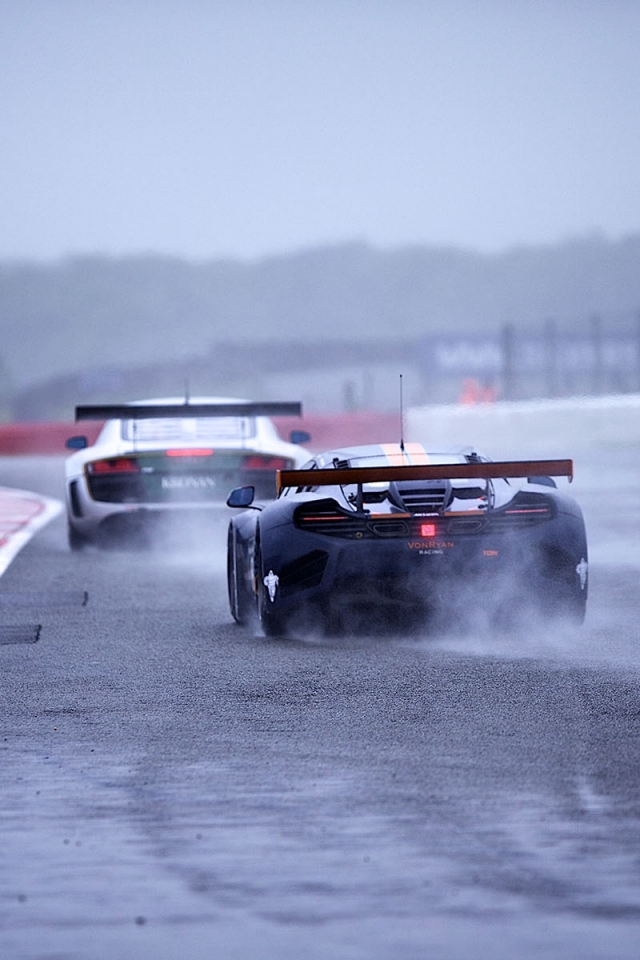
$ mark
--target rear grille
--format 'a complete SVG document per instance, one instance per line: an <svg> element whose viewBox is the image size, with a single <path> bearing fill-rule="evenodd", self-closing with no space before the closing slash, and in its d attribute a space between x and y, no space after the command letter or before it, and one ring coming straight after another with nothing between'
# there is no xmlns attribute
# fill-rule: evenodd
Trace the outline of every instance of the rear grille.
<svg viewBox="0 0 640 960"><path fill-rule="evenodd" d="M516 511L504 511L490 516L487 531L493 533L503 532L530 527L549 520L553 517L552 509L548 508L531 509L524 512Z"/></svg>
<svg viewBox="0 0 640 960"><path fill-rule="evenodd" d="M484 515L478 518L470 517L452 518L447 522L446 530L449 535L460 534L462 535L478 533L485 528L487 519Z"/></svg>
<svg viewBox="0 0 640 960"><path fill-rule="evenodd" d="M186 503L223 500L238 478L238 474L194 472L190 474L174 471L170 473L132 474L121 476L92 476L88 478L89 490L93 500L110 503L158 503L181 502Z"/></svg>
<svg viewBox="0 0 640 960"><path fill-rule="evenodd" d="M309 514L302 511L297 511L295 519L296 525L307 532L349 538L361 538L366 534L367 524L364 518L335 513L328 515L320 513Z"/></svg>
<svg viewBox="0 0 640 960"><path fill-rule="evenodd" d="M499 532L525 528L553 519L556 515L556 506L552 499L541 494L523 491L519 493L508 506L490 515L490 525L489 529L493 532Z"/></svg>
<svg viewBox="0 0 640 960"><path fill-rule="evenodd" d="M553 519L556 514L555 504L545 498L533 500L518 497L508 506L495 511L487 510L439 515L432 509L411 509L412 502L403 491L402 495L408 509L407 514L369 515L348 514L339 510L336 505L322 510L314 509L314 503L298 507L294 514L294 524L299 529L310 533L350 540L361 540L400 539L410 537L432 538L438 536L481 536L487 534L498 534L533 526ZM421 507L426 507L425 500L420 500ZM428 506L432 508L434 503L433 498Z"/></svg>
<svg viewBox="0 0 640 960"><path fill-rule="evenodd" d="M89 477L88 482L89 492L93 499L100 502L114 503L135 502L144 500L144 492L138 474L128 476L98 477Z"/></svg>
<svg viewBox="0 0 640 960"><path fill-rule="evenodd" d="M404 520L386 519L384 520L378 520L370 524L369 528L374 535L381 537L399 537L408 536L410 532L408 524Z"/></svg>
<svg viewBox="0 0 640 960"><path fill-rule="evenodd" d="M310 513L307 509L303 508L296 511L294 522L298 528L307 532L346 539L362 539L399 538L409 536L411 532L410 525L403 519L399 519L392 516L372 518L339 513L335 511L328 513L319 512Z"/></svg>
<svg viewBox="0 0 640 960"><path fill-rule="evenodd" d="M419 487L407 487L399 485L398 490L399 495L406 510L412 513L434 514L442 511L449 501L450 489L448 485L426 485Z"/></svg>

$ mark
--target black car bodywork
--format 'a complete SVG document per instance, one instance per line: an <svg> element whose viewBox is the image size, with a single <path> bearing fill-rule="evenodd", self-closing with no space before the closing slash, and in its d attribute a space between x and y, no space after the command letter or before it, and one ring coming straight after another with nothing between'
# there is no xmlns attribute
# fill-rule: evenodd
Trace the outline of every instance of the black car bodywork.
<svg viewBox="0 0 640 960"><path fill-rule="evenodd" d="M502 615L526 603L544 614L557 614L581 623L585 615L588 586L587 539L581 510L574 499L559 490L551 476L573 476L572 460L492 462L475 453L429 454L415 443L410 451L397 445L359 447L319 454L301 470L280 471L278 497L270 502L253 504L252 487L237 488L228 498L229 505L250 507L230 520L228 544L228 579L231 614L242 623L256 612L267 635L286 633L312 621L329 628L348 623L356 614L372 623L389 614L402 620L404 613L445 614L487 609Z"/></svg>

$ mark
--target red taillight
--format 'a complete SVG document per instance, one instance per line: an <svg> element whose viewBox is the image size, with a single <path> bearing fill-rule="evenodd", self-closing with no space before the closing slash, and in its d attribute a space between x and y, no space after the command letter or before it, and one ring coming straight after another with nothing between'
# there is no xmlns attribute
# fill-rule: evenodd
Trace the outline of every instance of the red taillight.
<svg viewBox="0 0 640 960"><path fill-rule="evenodd" d="M87 465L87 471L92 474L102 474L132 472L139 472L140 468L136 460L131 458L120 457L122 458L116 458L96 461Z"/></svg>
<svg viewBox="0 0 640 960"><path fill-rule="evenodd" d="M205 448L182 448L178 449L172 449L166 450L166 457L205 457L212 456L214 452L213 449Z"/></svg>
<svg viewBox="0 0 640 960"><path fill-rule="evenodd" d="M435 523L420 523L420 536L426 538L431 538L437 536L437 527Z"/></svg>
<svg viewBox="0 0 640 960"><path fill-rule="evenodd" d="M248 470L267 470L271 471L287 469L291 463L286 458L278 457L273 457L257 455L250 455L243 460L242 468Z"/></svg>
<svg viewBox="0 0 640 960"><path fill-rule="evenodd" d="M301 523L311 522L310 523L332 522L341 521L346 521L351 518L341 514L313 514L308 516L302 515L298 518Z"/></svg>

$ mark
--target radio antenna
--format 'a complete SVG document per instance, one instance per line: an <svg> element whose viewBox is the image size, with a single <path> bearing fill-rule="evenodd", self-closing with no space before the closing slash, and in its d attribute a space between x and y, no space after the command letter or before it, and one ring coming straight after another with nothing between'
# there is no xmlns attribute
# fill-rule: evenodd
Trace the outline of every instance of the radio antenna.
<svg viewBox="0 0 640 960"><path fill-rule="evenodd" d="M403 397L403 375L399 374L399 391L400 413L400 449L404 454L404 420Z"/></svg>

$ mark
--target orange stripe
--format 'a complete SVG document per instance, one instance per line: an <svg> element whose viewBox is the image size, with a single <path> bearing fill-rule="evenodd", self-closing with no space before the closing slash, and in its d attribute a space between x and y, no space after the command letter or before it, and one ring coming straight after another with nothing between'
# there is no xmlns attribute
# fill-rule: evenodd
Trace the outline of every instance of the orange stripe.
<svg viewBox="0 0 640 960"><path fill-rule="evenodd" d="M387 459L387 464L390 466L400 466L405 465L406 461L400 450L399 444L381 444L381 448Z"/></svg>
<svg viewBox="0 0 640 960"><path fill-rule="evenodd" d="M426 465L431 461L422 444L414 442L405 444L405 452L409 455L411 465Z"/></svg>
<svg viewBox="0 0 640 960"><path fill-rule="evenodd" d="M429 458L422 444L415 442L404 444L404 452L399 444L381 444L381 448L387 457L389 466L419 465L424 465L430 463Z"/></svg>

